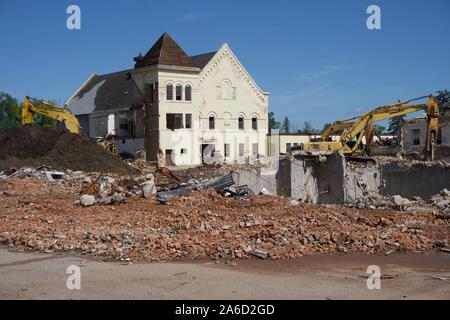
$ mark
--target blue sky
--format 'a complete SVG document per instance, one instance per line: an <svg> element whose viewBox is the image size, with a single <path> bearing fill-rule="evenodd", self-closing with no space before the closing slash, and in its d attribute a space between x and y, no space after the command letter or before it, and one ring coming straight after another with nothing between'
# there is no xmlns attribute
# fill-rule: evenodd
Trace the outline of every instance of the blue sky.
<svg viewBox="0 0 450 320"><path fill-rule="evenodd" d="M301 128L304 121L309 120L320 129L324 123L353 116L375 106L424 95L442 89L450 89L450 0L413 0L379 1L375 0L317 1L282 0L275 1L235 0L148 1L52 0L38 1L0 0L0 34L2 41L0 53L0 90L8 92L20 99L27 95L55 100L62 103L94 72L100 74L131 68L133 64L132 58L140 52L144 54L165 30L191 55L217 50L226 41L262 89L270 92L270 109L279 119L288 115L295 128ZM82 30L68 30L66 26L66 7L75 3L81 7ZM366 26L366 9L372 3L381 7L381 30L368 30Z"/></svg>

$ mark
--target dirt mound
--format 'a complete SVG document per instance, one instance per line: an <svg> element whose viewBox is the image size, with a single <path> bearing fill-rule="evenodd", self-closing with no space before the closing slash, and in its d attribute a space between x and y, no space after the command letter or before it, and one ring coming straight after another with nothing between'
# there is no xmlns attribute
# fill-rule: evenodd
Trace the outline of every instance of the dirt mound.
<svg viewBox="0 0 450 320"><path fill-rule="evenodd" d="M7 170L12 168L49 166L55 169L67 169L87 171L104 171L122 173L130 173L132 170L128 165L99 146L97 142L83 135L61 132L34 126L24 126L16 129L0 129L0 170Z"/></svg>

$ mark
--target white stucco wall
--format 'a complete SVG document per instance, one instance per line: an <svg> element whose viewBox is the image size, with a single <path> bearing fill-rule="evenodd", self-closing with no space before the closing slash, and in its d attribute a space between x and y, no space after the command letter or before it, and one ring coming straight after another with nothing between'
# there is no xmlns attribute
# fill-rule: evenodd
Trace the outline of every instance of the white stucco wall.
<svg viewBox="0 0 450 320"><path fill-rule="evenodd" d="M228 46L224 44L199 75L199 94L200 144L212 141L223 156L224 154L224 144L230 144L230 156L224 159L229 163L246 161L252 154L253 143L258 145L258 154L266 156L266 135L268 131L268 93L262 91L240 63ZM215 130L209 130L209 116L215 117ZM240 130L238 125L239 117L244 117L244 130ZM244 144L244 157L239 157L239 144ZM252 128L252 117L257 118L257 131Z"/></svg>

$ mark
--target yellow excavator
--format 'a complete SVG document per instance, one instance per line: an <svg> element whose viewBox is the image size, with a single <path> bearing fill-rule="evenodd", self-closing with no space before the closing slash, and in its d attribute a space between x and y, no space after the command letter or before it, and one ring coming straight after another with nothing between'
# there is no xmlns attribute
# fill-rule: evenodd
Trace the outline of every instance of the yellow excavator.
<svg viewBox="0 0 450 320"><path fill-rule="evenodd" d="M26 96L22 104L22 124L27 125L34 124L34 118L33 116L35 113L40 114L63 123L68 131L76 134L80 134L80 125L78 120L70 111L70 110L64 107L61 107L49 102L43 101Z"/></svg>
<svg viewBox="0 0 450 320"><path fill-rule="evenodd" d="M22 125L30 125L34 124L34 114L40 114L63 123L68 131L75 134L81 134L81 130L79 122L76 116L73 115L68 108L62 107L49 102L40 100L26 96L22 104ZM117 147L115 141L110 142L106 141L111 137L107 134L104 138L97 141L99 145L117 156Z"/></svg>
<svg viewBox="0 0 450 320"><path fill-rule="evenodd" d="M322 142L317 142L303 143L299 145L299 149L307 151L334 151L341 150L345 154L351 154L361 151L361 143L364 136L366 140L365 152L370 154L373 135L372 125L376 122L423 110L427 116L427 135L425 148L424 152L427 159L434 160L435 147L439 125L439 106L434 96L430 95L409 100L397 102L396 104L382 106L365 113L358 118L354 118L342 121L336 127L342 126L339 130L344 126L348 126L348 130L344 130L340 137L340 141L336 142L323 140L328 138L329 132L333 132L333 128L327 128L322 135ZM426 103L421 103L411 104L411 102L425 98L429 98Z"/></svg>
<svg viewBox="0 0 450 320"><path fill-rule="evenodd" d="M357 117L356 117L348 119L336 121L332 124L329 126L325 128L321 135L321 141L324 142L329 141L329 138L333 135L337 133L339 133L346 129L351 128L355 122L353 120L357 119Z"/></svg>

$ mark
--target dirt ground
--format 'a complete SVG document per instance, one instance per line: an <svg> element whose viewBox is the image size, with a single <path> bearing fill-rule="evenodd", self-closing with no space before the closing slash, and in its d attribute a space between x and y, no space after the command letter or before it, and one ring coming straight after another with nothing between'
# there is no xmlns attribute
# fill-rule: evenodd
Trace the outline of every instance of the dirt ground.
<svg viewBox="0 0 450 320"><path fill-rule="evenodd" d="M14 129L0 129L0 170L19 169L22 167L39 167L45 165L57 170L67 169L88 171L129 173L133 171L128 165L98 145L97 142L82 134L75 134L47 129L35 126L24 126Z"/></svg>
<svg viewBox="0 0 450 320"><path fill-rule="evenodd" d="M100 262L77 256L15 252L3 247L0 251L0 299L271 299L450 299L450 255L396 255L386 256L378 255L312 256L289 260L268 261L258 260L241 260L234 267L223 263L217 264L209 260L202 260L195 262L182 262L139 264ZM369 265L377 265L381 268L382 277L380 289L368 290L366 269ZM69 290L65 285L70 274L65 272L70 265L80 266L80 289Z"/></svg>

